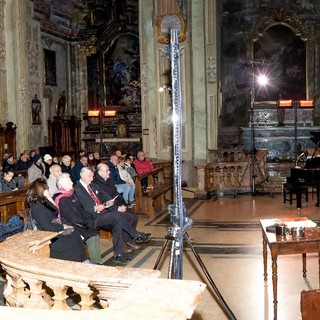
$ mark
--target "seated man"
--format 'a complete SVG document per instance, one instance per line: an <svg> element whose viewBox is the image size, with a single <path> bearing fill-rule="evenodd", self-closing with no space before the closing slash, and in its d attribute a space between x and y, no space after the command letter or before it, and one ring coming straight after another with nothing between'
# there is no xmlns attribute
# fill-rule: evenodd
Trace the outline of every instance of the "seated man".
<svg viewBox="0 0 320 320"><path fill-rule="evenodd" d="M139 174L145 173L154 170L153 164L152 164L150 160L146 158L144 153L143 151L139 151L137 154L137 159L134 159L133 162L136 172Z"/></svg>
<svg viewBox="0 0 320 320"><path fill-rule="evenodd" d="M57 181L59 177L62 173L61 168L59 164L53 164L49 169L50 174L48 178L47 182L51 196L58 190Z"/></svg>
<svg viewBox="0 0 320 320"><path fill-rule="evenodd" d="M133 160L133 164L137 173L137 174L141 174L149 172L153 170L154 170L153 164L152 164L150 160L146 158L144 153L143 151L139 151L137 154L137 159L135 159ZM145 192L147 190L148 184L148 178L142 178L141 181L142 190Z"/></svg>
<svg viewBox="0 0 320 320"><path fill-rule="evenodd" d="M88 165L88 156L84 155L82 155L79 160L75 163L74 167L71 169L71 173L72 179L73 181L78 182L80 179L80 172L83 167L87 167Z"/></svg>
<svg viewBox="0 0 320 320"><path fill-rule="evenodd" d="M99 235L97 233L94 225L95 221L92 215L84 210L80 202L74 192L73 183L69 174L67 173L62 173L57 179L58 190L53 197L54 200L59 212L61 222L74 227L80 234L83 238L85 243L87 244L90 261L101 265L102 260L101 260Z"/></svg>
<svg viewBox="0 0 320 320"><path fill-rule="evenodd" d="M121 216L129 221L131 221L132 228L136 229L137 224L138 220L138 216L134 213L127 211L127 206L126 202L122 196L118 192L113 181L110 177L110 173L108 165L103 163L99 163L97 167L97 174L93 180L93 184L97 185L107 197L108 199L115 198L113 209L119 211L117 212L122 212ZM123 238L127 246L135 250L139 249L139 247L133 244L133 239L128 233L124 232ZM151 240L151 234L140 233L140 234L135 240L136 243L145 243Z"/></svg>
<svg viewBox="0 0 320 320"><path fill-rule="evenodd" d="M75 192L84 209L90 213L96 218L95 227L103 229L108 231L112 230L114 249L115 255L113 259L114 262L124 264L131 260L123 256L123 241L122 230L127 233L134 240L144 236L143 234L138 232L132 225L129 220L125 219L117 210L113 208L114 201L110 201L110 198L96 185L90 183L93 181L94 173L92 169L88 167L83 167L80 172L80 179L75 188Z"/></svg>
<svg viewBox="0 0 320 320"><path fill-rule="evenodd" d="M109 167L110 171L110 176L114 183L118 191L118 192L123 194L123 197L127 204L133 204L134 202L135 188L134 184L128 184L124 181L121 179L118 168L119 158L114 154L110 156L110 160L107 163Z"/></svg>

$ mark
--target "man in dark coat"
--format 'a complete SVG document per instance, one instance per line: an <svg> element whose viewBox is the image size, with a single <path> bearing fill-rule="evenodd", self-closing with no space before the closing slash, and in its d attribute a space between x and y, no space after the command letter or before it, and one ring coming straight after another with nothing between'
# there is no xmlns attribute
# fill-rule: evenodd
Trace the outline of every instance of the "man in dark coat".
<svg viewBox="0 0 320 320"><path fill-rule="evenodd" d="M112 203L103 193L98 186L91 184L93 179L94 173L90 167L85 167L81 169L79 182L75 186L75 192L84 209L95 217L95 228L100 228L104 230L112 232L113 240L114 254L113 262L122 264L126 264L129 260L123 253L123 240L122 231L123 229L135 236L136 231L131 229L131 227L127 223L123 224L123 220L117 211L108 209L108 208Z"/></svg>
<svg viewBox="0 0 320 320"><path fill-rule="evenodd" d="M120 212L124 220L128 221L135 230L137 225L138 220L138 216L134 213L127 210L127 204L123 197L119 194L116 187L114 181L110 177L110 173L108 165L104 163L100 163L97 167L97 174L93 180L93 184L99 186L102 191L107 197L109 199L113 199L115 198L113 207L112 208L117 211ZM139 243L145 243L150 241L151 237L150 233L140 233L134 240L127 232L122 235L127 246L134 250L139 249L139 246L135 245L134 242Z"/></svg>
<svg viewBox="0 0 320 320"><path fill-rule="evenodd" d="M72 168L71 173L73 180L73 181L78 182L80 179L80 172L83 167L87 167L88 165L88 157L86 155L82 155L80 159L76 162L74 167Z"/></svg>

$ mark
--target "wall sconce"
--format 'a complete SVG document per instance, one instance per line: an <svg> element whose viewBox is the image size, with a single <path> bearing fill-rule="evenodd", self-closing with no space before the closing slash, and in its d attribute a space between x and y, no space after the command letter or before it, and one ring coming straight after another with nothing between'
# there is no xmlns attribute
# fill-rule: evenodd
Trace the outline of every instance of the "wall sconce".
<svg viewBox="0 0 320 320"><path fill-rule="evenodd" d="M293 104L293 100L279 100L278 103L278 107L283 108L292 108Z"/></svg>
<svg viewBox="0 0 320 320"><path fill-rule="evenodd" d="M312 108L314 107L313 100L300 100L299 103L300 108Z"/></svg>

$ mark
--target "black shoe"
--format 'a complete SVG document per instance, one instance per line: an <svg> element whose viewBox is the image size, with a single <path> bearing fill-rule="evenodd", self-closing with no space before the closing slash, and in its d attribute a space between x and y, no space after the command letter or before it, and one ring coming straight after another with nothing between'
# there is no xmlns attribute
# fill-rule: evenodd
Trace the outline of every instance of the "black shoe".
<svg viewBox="0 0 320 320"><path fill-rule="evenodd" d="M114 256L112 260L112 262L119 264L121 264L125 265L131 260L122 254L117 254L119 255Z"/></svg>
<svg viewBox="0 0 320 320"><path fill-rule="evenodd" d="M139 244L142 243L146 243L150 241L152 237L151 234L148 234L139 232L136 238L135 237L135 242Z"/></svg>
<svg viewBox="0 0 320 320"><path fill-rule="evenodd" d="M132 251L140 250L141 248L142 247L129 242L126 242L126 244L130 249L131 247Z"/></svg>

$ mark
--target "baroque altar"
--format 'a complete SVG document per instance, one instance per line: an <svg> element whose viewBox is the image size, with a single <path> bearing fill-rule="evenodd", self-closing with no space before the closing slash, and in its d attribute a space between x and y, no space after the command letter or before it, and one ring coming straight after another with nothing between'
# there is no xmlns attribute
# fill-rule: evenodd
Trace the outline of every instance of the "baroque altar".
<svg viewBox="0 0 320 320"><path fill-rule="evenodd" d="M278 108L276 103L271 104L255 104L253 112L253 129L250 124L248 127L242 127L241 144L247 149L251 149L252 139L253 138L256 149L268 149L267 161L294 161L299 154L305 151L309 148L314 148L315 144L310 139L310 131L315 131L320 129L319 127L313 126L313 109L297 108L283 109L280 111L284 112L284 121L283 125L279 124L278 113Z"/></svg>

